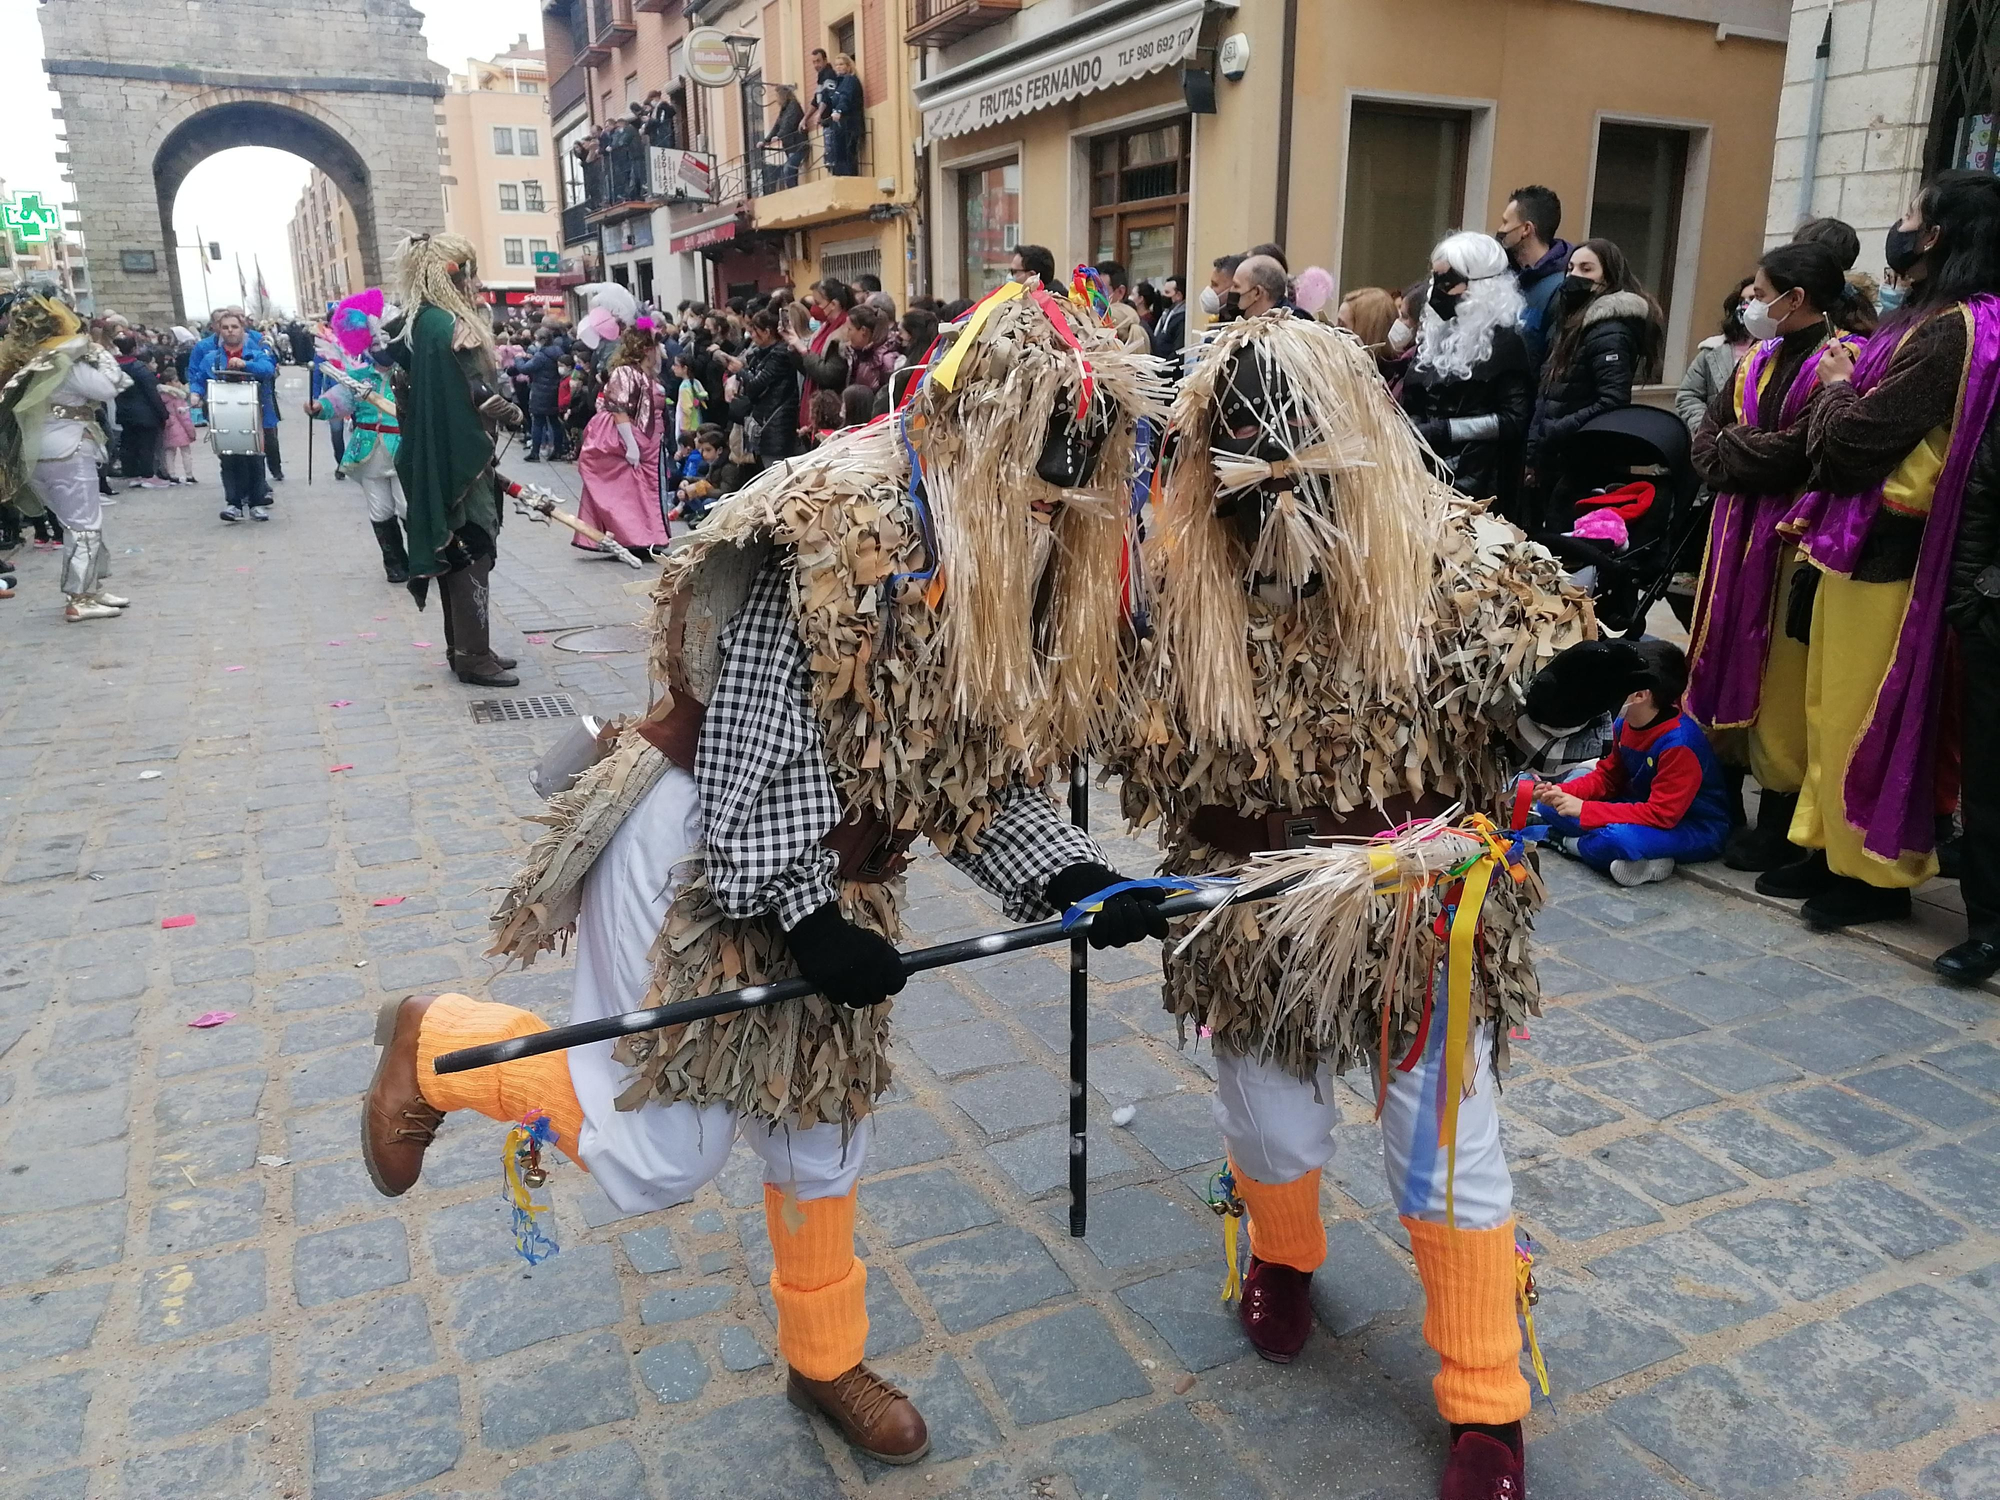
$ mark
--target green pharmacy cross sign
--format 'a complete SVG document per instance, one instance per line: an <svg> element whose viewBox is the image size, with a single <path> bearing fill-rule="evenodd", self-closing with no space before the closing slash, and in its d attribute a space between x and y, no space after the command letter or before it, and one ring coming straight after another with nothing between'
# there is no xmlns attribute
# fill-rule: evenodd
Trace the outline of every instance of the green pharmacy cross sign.
<svg viewBox="0 0 2000 1500"><path fill-rule="evenodd" d="M18 192L9 200L0 204L0 217L17 248L47 243L55 238L59 223L58 212L43 202L40 194L35 192Z"/></svg>

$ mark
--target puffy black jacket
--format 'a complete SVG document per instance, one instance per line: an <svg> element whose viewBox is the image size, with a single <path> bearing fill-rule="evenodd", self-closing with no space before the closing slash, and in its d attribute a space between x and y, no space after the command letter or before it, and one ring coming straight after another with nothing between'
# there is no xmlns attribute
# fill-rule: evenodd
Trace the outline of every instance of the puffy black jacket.
<svg viewBox="0 0 2000 1500"><path fill-rule="evenodd" d="M115 404L118 425L122 427L149 428L164 426L168 415L151 367L143 360L127 358L118 361L119 368L131 378L132 384L118 394Z"/></svg>
<svg viewBox="0 0 2000 1500"><path fill-rule="evenodd" d="M1562 443L1592 418L1629 405L1645 339L1651 304L1637 292L1609 292L1593 298L1582 311L1583 329L1563 368L1546 367L1528 432L1526 462L1545 486L1551 480L1547 471L1559 463ZM1552 345L1561 338L1560 330L1552 336Z"/></svg>
<svg viewBox="0 0 2000 1500"><path fill-rule="evenodd" d="M796 448L796 417L799 395L799 364L796 352L782 342L767 347L753 346L745 353L743 369L738 373L738 395L729 408L732 419L760 424L753 450L763 461L791 456Z"/></svg>
<svg viewBox="0 0 2000 1500"><path fill-rule="evenodd" d="M560 381L559 361L561 356L559 340L551 340L539 346L525 358L515 362L510 373L528 377L528 410L535 415L551 415L557 413Z"/></svg>
<svg viewBox="0 0 2000 1500"><path fill-rule="evenodd" d="M1449 376L1416 360L1407 368L1398 400L1447 468L1440 476L1471 497L1510 500L1519 471L1518 457L1533 407L1531 359L1523 335L1512 326L1495 329L1491 352L1464 377Z"/></svg>
<svg viewBox="0 0 2000 1500"><path fill-rule="evenodd" d="M1945 605L1946 616L1962 634L1982 633L1991 645L2000 650L2000 418L1989 423L1976 451L1964 494Z"/></svg>

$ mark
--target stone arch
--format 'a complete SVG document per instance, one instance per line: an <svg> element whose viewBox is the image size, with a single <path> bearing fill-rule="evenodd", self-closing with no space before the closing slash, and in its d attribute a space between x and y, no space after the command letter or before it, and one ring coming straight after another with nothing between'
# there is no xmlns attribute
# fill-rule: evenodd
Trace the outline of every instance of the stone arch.
<svg viewBox="0 0 2000 1500"><path fill-rule="evenodd" d="M365 284L381 285L383 266L370 168L338 121L296 96L272 95L230 89L174 112L179 118L159 132L151 163L172 298L177 316L186 312L172 208L181 184L196 165L217 152L243 146L261 146L286 151L323 170L347 199L356 218Z"/></svg>

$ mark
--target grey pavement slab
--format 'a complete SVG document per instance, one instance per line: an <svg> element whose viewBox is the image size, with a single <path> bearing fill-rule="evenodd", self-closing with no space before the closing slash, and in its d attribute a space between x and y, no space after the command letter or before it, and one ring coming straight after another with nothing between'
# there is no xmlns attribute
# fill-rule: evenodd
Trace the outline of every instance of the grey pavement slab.
<svg viewBox="0 0 2000 1500"><path fill-rule="evenodd" d="M1090 1306L1076 1306L1017 1326L975 1344L974 1353L1013 1420L1023 1426L1059 1419L1149 1393L1150 1386L1143 1372L1117 1341L1103 1315Z"/></svg>
<svg viewBox="0 0 2000 1500"><path fill-rule="evenodd" d="M1069 1292L1073 1284L1036 1237L1018 1228L1000 1227L946 1240L916 1250L905 1257L905 1264L949 1333L963 1333Z"/></svg>
<svg viewBox="0 0 2000 1500"><path fill-rule="evenodd" d="M1621 1398L1607 1409L1608 1420L1629 1438L1683 1474L1716 1493L1739 1497L1796 1496L1813 1483L1840 1476L1839 1466L1774 1405L1757 1400L1736 1377L1714 1366L1702 1365L1674 1375L1645 1391Z"/></svg>

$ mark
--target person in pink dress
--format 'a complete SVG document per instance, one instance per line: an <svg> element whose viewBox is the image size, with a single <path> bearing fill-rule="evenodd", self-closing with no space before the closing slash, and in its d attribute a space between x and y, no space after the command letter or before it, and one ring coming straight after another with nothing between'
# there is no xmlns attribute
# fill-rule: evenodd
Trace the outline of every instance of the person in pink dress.
<svg viewBox="0 0 2000 1500"><path fill-rule="evenodd" d="M586 429L577 462L584 490L578 518L643 556L667 543L669 532L660 479L660 454L669 408L666 393L657 379L661 352L650 328L634 327L622 333L593 417ZM594 545L578 537L575 543L588 550Z"/></svg>
<svg viewBox="0 0 2000 1500"><path fill-rule="evenodd" d="M170 363L161 378L159 389L168 413L163 433L165 457L164 476L170 484L191 485L195 483L190 453L197 437L191 418L187 388L172 377L172 369Z"/></svg>

